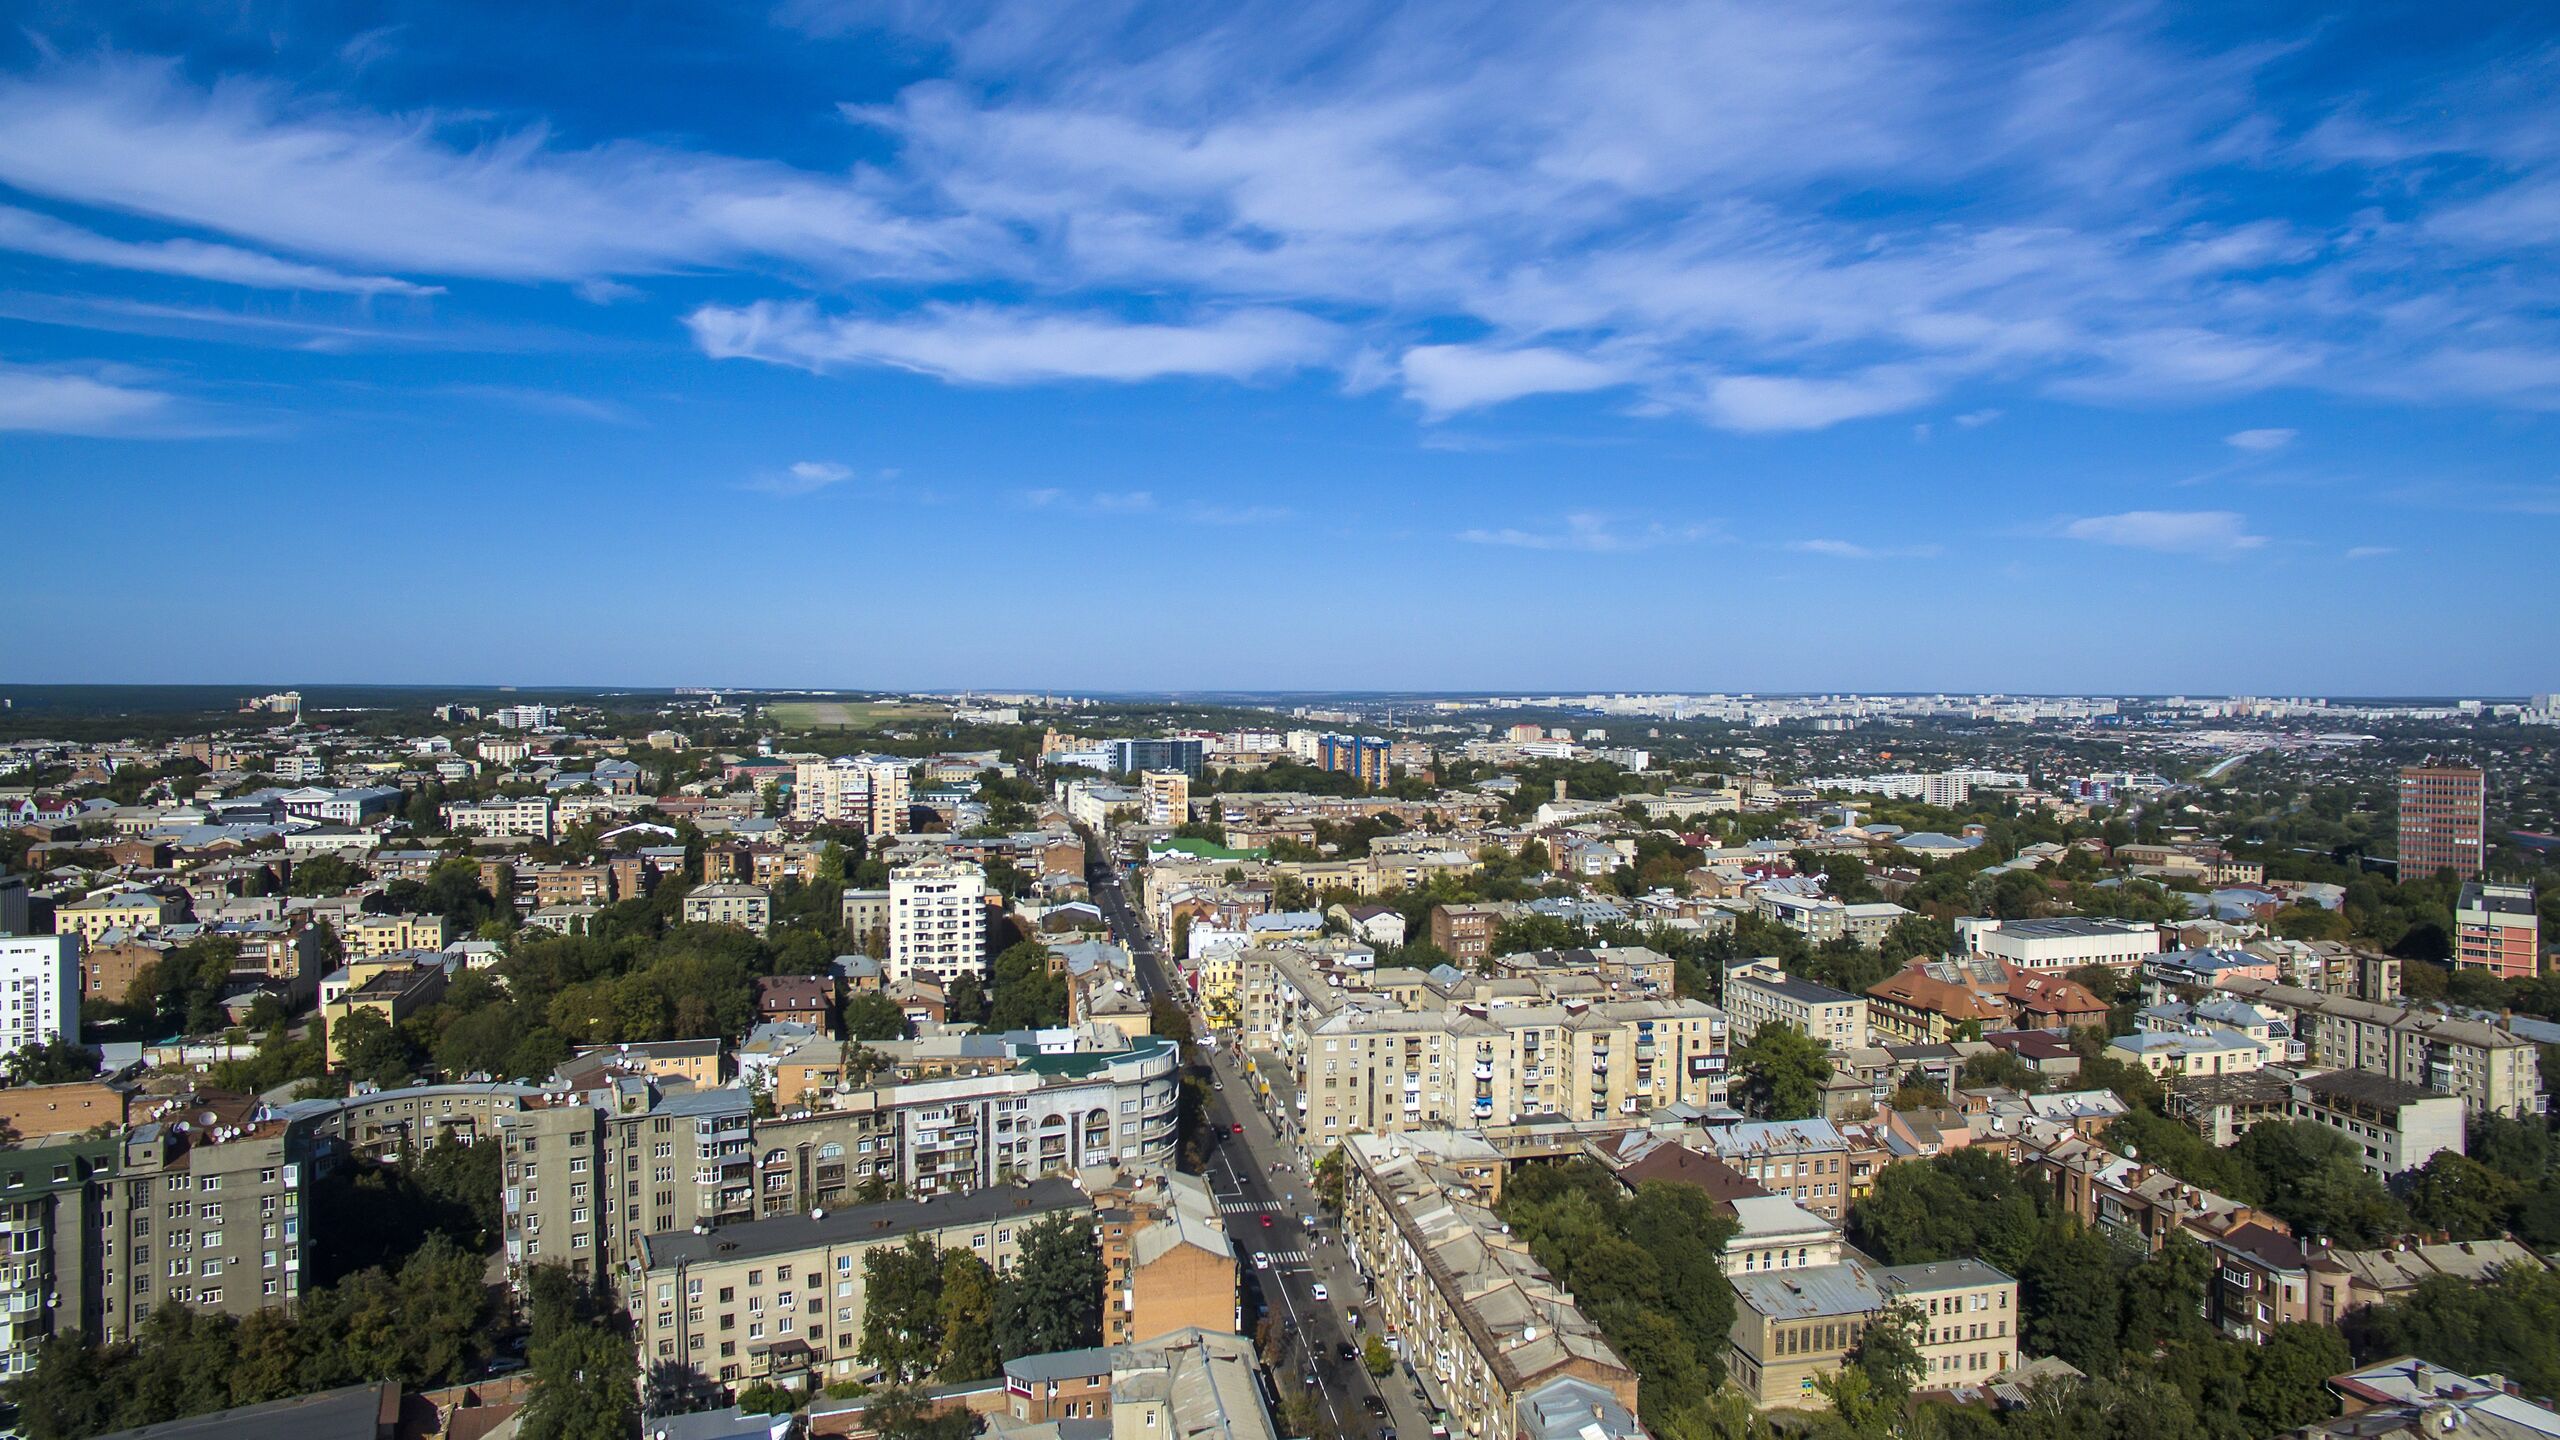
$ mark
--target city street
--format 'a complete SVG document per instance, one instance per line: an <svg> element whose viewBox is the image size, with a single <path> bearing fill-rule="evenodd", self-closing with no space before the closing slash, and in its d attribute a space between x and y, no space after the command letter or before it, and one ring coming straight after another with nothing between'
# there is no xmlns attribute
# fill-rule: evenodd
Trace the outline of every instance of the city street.
<svg viewBox="0 0 2560 1440"><path fill-rule="evenodd" d="M1356 1347L1377 1323L1377 1310L1369 1306L1356 1327L1366 1290L1344 1251L1332 1220L1321 1213L1307 1169L1293 1162L1263 1113L1249 1102L1249 1085L1236 1058L1219 1046L1195 1046L1192 1060L1205 1058L1216 1083L1204 1118L1213 1142L1205 1168L1246 1278L1249 1334L1264 1311L1277 1316L1291 1341L1272 1377L1281 1390L1304 1386L1312 1368L1322 1417L1336 1435L1376 1437L1392 1431L1400 1440L1427 1440L1430 1417L1403 1367L1374 1382L1358 1359L1342 1359L1344 1346ZM1116 939L1131 950L1140 980L1152 995L1168 995L1189 1006L1192 1001L1129 904L1115 863L1094 846L1088 861L1089 886ZM1383 1398L1389 1413L1380 1420L1365 1405L1372 1394ZM1255 1255L1267 1256L1268 1269L1255 1267ZM1314 1297L1320 1285L1329 1298Z"/></svg>

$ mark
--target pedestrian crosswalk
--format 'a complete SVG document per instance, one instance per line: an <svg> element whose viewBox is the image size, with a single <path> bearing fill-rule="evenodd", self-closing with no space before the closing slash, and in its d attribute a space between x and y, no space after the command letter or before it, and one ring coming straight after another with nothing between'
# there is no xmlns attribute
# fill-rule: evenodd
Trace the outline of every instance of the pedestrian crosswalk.
<svg viewBox="0 0 2560 1440"><path fill-rule="evenodd" d="M1289 1250L1264 1252L1272 1265L1277 1266L1310 1264L1311 1260L1309 1253L1303 1250Z"/></svg>
<svg viewBox="0 0 2560 1440"><path fill-rule="evenodd" d="M1221 1202L1220 1209L1223 1214L1244 1214L1277 1213L1280 1207L1270 1202L1232 1200Z"/></svg>

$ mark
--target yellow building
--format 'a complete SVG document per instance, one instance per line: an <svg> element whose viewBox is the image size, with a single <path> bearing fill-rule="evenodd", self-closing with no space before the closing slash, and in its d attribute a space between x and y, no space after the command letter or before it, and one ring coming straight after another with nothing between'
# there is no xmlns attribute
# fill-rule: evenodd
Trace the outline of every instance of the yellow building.
<svg viewBox="0 0 2560 1440"><path fill-rule="evenodd" d="M448 918L439 914L399 914L391 915L367 915L349 924L340 936L349 959L382 957L410 951L435 951L443 949L452 939Z"/></svg>
<svg viewBox="0 0 2560 1440"><path fill-rule="evenodd" d="M57 907L55 914L55 934L77 934L85 945L95 943L102 934L113 929L131 933L147 931L183 921L188 913L187 901L146 890L128 889L92 895Z"/></svg>
<svg viewBox="0 0 2560 1440"><path fill-rule="evenodd" d="M324 982L320 1012L330 1064L343 1065L346 1059L340 1047L343 1022L357 1010L371 1011L394 1026L442 997L448 982L446 969L438 960L389 957L370 964L360 962L349 965L343 981Z"/></svg>

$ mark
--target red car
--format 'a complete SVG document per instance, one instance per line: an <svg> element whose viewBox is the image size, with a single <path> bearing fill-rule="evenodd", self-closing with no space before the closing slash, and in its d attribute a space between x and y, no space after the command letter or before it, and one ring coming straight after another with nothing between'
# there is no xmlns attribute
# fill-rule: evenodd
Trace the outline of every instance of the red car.
<svg viewBox="0 0 2560 1440"><path fill-rule="evenodd" d="M1238 1135L1242 1135L1246 1128L1239 1122L1232 1125L1232 1133Z"/></svg>
<svg viewBox="0 0 2560 1440"><path fill-rule="evenodd" d="M1271 1228L1272 1222L1270 1216L1266 1215L1261 1217L1261 1226L1264 1228Z"/></svg>

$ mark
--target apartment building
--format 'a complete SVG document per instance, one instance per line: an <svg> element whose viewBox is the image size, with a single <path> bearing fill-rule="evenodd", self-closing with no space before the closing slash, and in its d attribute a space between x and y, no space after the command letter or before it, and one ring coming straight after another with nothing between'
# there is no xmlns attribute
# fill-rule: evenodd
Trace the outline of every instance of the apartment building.
<svg viewBox="0 0 2560 1440"><path fill-rule="evenodd" d="M919 1240L936 1250L957 1249L976 1255L1001 1273L1018 1260L1024 1231L1050 1217L1090 1217L1092 1209L1083 1192L1064 1180L1042 1180L931 1200L904 1200L647 1235L636 1244L625 1291L644 1367L664 1368L695 1394L726 1395L761 1381L811 1392L826 1384L864 1378L872 1371L857 1355L866 1297L865 1257L873 1248Z"/></svg>
<svg viewBox="0 0 2560 1440"><path fill-rule="evenodd" d="M1723 973L1721 1001L1731 1021L1731 1044L1744 1045L1763 1024L1786 1024L1836 1050L1863 1048L1869 1043L1867 998L1788 976L1775 957L1728 963Z"/></svg>
<svg viewBox="0 0 2560 1440"><path fill-rule="evenodd" d="M390 956L401 952L440 951L454 938L447 917L440 914L367 914L351 921L340 929L339 937L349 960Z"/></svg>
<svg viewBox="0 0 2560 1440"><path fill-rule="evenodd" d="M1844 1244L1839 1228L1784 1196L1753 1192L1723 1202L1721 1208L1729 1210L1737 1228L1725 1247L1721 1264L1727 1276L1779 1270L1803 1270L1842 1263ZM1641 1184L1633 1166L1620 1179L1632 1184ZM1723 1165L1709 1157L1699 1157L1698 1165ZM1665 1147L1671 1154L1695 1154L1676 1147Z"/></svg>
<svg viewBox="0 0 2560 1440"><path fill-rule="evenodd" d="M2299 1076L2288 1085L2290 1117L2325 1126L2357 1145L2364 1168L2385 1180L2426 1164L2439 1151L2465 1154L2466 1118L2460 1099L2386 1076L2348 1069Z"/></svg>
<svg viewBox="0 0 2560 1440"><path fill-rule="evenodd" d="M1394 1136L1354 1135L1344 1143L1347 1166L1342 1234L1347 1253L1376 1289L1382 1331L1415 1372L1452 1433L1484 1440L1537 1440L1542 1400L1567 1394L1599 1402L1584 1408L1583 1419L1618 1437L1636 1435L1637 1378L1565 1290L1466 1185Z"/></svg>
<svg viewBox="0 0 2560 1440"><path fill-rule="evenodd" d="M889 952L884 974L891 985L924 981L945 987L962 976L983 979L986 972L988 916L986 874L979 866L948 860L918 862L891 871Z"/></svg>
<svg viewBox="0 0 2560 1440"><path fill-rule="evenodd" d="M2487 1112L2516 1117L2543 1113L2543 1087L2536 1044L2495 1023L2262 981L2228 981L2223 988L2231 994L2288 1016L2311 1064L2381 1075L2461 1099L2468 1114Z"/></svg>
<svg viewBox="0 0 2560 1440"><path fill-rule="evenodd" d="M1097 1231L1105 1272L1103 1339L1108 1346L1194 1327L1217 1333L1244 1330L1238 1256L1222 1221L1219 1199L1206 1180L1161 1167L1090 1187L1097 1213Z"/></svg>
<svg viewBox="0 0 2560 1440"><path fill-rule="evenodd" d="M1954 921L1959 948L1969 955L1988 956L2028 970L2066 971L2092 964L2120 968L2138 968L2165 949L2159 927L2144 923L2069 917L2009 920L1965 916Z"/></svg>
<svg viewBox="0 0 2560 1440"><path fill-rule="evenodd" d="M110 930L139 935L185 921L190 910L185 896L140 888L126 888L97 893L55 906L54 929L57 935L76 936L83 944L94 943Z"/></svg>
<svg viewBox="0 0 2560 1440"><path fill-rule="evenodd" d="M103 1283L103 1215L122 1145L117 1139L98 1137L0 1151L0 1237L5 1237L5 1251L0 1251L0 1380L16 1381L34 1368L37 1348L49 1336L71 1332L97 1333L106 1298Z"/></svg>
<svg viewBox="0 0 2560 1440"><path fill-rule="evenodd" d="M555 838L556 806L548 795L513 798L496 798L475 802L447 802L440 807L441 818L449 830L495 837L548 841Z"/></svg>
<svg viewBox="0 0 2560 1440"><path fill-rule="evenodd" d="M2018 1350L2017 1280L1979 1258L1958 1258L1945 1261L1876 1268L1872 1276L1887 1301L1907 1304L1917 1313L1923 1327L1918 1337L1923 1369L1916 1388L1924 1392L1982 1385L2013 1362Z"/></svg>
<svg viewBox="0 0 2560 1440"><path fill-rule="evenodd" d="M756 1180L748 1093L743 1089L661 1092L641 1075L615 1075L589 1089L549 1092L514 1113L495 1117L504 1160L504 1254L510 1277L539 1262L562 1262L581 1275L617 1275L638 1256L644 1235L753 1217Z"/></svg>
<svg viewBox="0 0 2560 1440"><path fill-rule="evenodd" d="M1727 1025L1723 1012L1694 1000L1560 1001L1496 1005L1468 1002L1440 1008L1410 1008L1389 999L1303 992L1277 1006L1284 1018L1270 1035L1308 1146L1320 1148L1348 1135L1452 1124L1506 1126L1534 1117L1559 1117L1579 1122L1634 1123L1637 1116L1677 1102L1706 1107L1724 1102Z"/></svg>
<svg viewBox="0 0 2560 1440"><path fill-rule="evenodd" d="M442 998L452 973L432 952L422 957L405 954L354 962L322 982L319 1012L331 1064L344 1065L343 1027L348 1018L359 1011L372 1013L393 1027Z"/></svg>
<svg viewBox="0 0 2560 1440"><path fill-rule="evenodd" d="M1762 1272L1728 1277L1736 1296L1736 1315L1725 1365L1730 1378L1756 1405L1766 1408L1812 1408L1824 1404L1817 1385L1822 1378L1837 1374L1862 1342L1866 1327L1888 1302L1874 1280L1872 1267L1853 1252L1839 1264L1803 1270Z"/></svg>
<svg viewBox="0 0 2560 1440"><path fill-rule="evenodd" d="M82 977L79 959L83 942L77 934L61 933L53 935L0 937L0 1054L13 1054L23 1048L79 1037Z"/></svg>
<svg viewBox="0 0 2560 1440"><path fill-rule="evenodd" d="M2474 882L2463 885L2455 912L2455 965L2484 969L2501 979L2532 978L2541 972L2536 894L2532 886Z"/></svg>
<svg viewBox="0 0 2560 1440"><path fill-rule="evenodd" d="M683 897L681 908L684 923L733 925L760 936L768 932L771 920L771 893L762 886L743 883L697 885Z"/></svg>
<svg viewBox="0 0 2560 1440"><path fill-rule="evenodd" d="M1782 1196L1829 1223L1839 1224L1845 1215L1849 1199L1847 1183L1848 1142L1840 1130L1825 1120L1748 1122L1704 1129L1693 1143L1773 1195Z"/></svg>
<svg viewBox="0 0 2560 1440"><path fill-rule="evenodd" d="M791 818L804 823L854 826L875 837L908 832L912 782L909 762L884 755L801 761L794 767Z"/></svg>
<svg viewBox="0 0 2560 1440"><path fill-rule="evenodd" d="M99 1304L91 1334L108 1343L127 1338L159 1306L170 1302L206 1313L245 1316L261 1309L291 1308L306 1290L309 1240L302 1203L312 1155L307 1127L273 1117L254 1103L202 1105L188 1097L143 1111L124 1133L98 1209L97 1267Z"/></svg>
<svg viewBox="0 0 2560 1440"><path fill-rule="evenodd" d="M1434 906L1430 914L1430 936L1432 943L1462 965L1469 965L1492 956L1494 931L1518 908L1514 905L1505 902L1481 904L1443 904Z"/></svg>
<svg viewBox="0 0 2560 1440"><path fill-rule="evenodd" d="M2421 765L2402 768L2398 785L2398 874L2404 879L2426 878L2446 869L2463 881L2478 877L2485 857L2485 772L2471 766Z"/></svg>
<svg viewBox="0 0 2560 1440"><path fill-rule="evenodd" d="M1189 821L1190 777L1175 769L1143 772L1139 778L1143 821L1146 825L1169 828L1181 826Z"/></svg>

